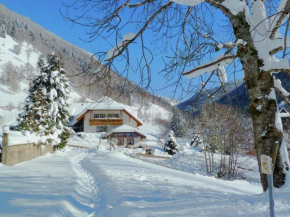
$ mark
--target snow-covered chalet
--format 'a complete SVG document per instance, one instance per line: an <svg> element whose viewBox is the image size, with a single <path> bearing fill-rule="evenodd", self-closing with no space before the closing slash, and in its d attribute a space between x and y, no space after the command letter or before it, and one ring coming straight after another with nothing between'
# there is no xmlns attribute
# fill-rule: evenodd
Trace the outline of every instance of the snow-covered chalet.
<svg viewBox="0 0 290 217"><path fill-rule="evenodd" d="M142 141L146 138L146 134L137 129L142 125L142 121L137 118L133 111L131 111L130 107L123 104L119 103L108 97L104 97L99 100L95 102L85 103L74 103L69 106L69 111L71 116L70 127L76 132L94 133L99 132L106 132L102 137L111 138L115 138L118 140L118 144L126 147L130 147L142 145Z"/></svg>

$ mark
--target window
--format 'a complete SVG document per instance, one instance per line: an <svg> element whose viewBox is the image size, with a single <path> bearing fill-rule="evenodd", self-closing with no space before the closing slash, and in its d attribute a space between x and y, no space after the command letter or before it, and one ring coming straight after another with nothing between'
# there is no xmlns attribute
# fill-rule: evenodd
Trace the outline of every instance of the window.
<svg viewBox="0 0 290 217"><path fill-rule="evenodd" d="M124 145L124 139L118 139L118 145Z"/></svg>
<svg viewBox="0 0 290 217"><path fill-rule="evenodd" d="M131 139L127 138L127 145L134 145L134 139Z"/></svg>
<svg viewBox="0 0 290 217"><path fill-rule="evenodd" d="M106 114L100 114L100 118L106 118Z"/></svg>
<svg viewBox="0 0 290 217"><path fill-rule="evenodd" d="M97 126L96 131L99 132L107 132L107 126Z"/></svg>
<svg viewBox="0 0 290 217"><path fill-rule="evenodd" d="M124 137L124 133L118 133L118 137Z"/></svg>
<svg viewBox="0 0 290 217"><path fill-rule="evenodd" d="M119 114L108 114L108 117L111 118L119 118Z"/></svg>
<svg viewBox="0 0 290 217"><path fill-rule="evenodd" d="M106 118L106 114L94 114L94 119L102 118Z"/></svg>

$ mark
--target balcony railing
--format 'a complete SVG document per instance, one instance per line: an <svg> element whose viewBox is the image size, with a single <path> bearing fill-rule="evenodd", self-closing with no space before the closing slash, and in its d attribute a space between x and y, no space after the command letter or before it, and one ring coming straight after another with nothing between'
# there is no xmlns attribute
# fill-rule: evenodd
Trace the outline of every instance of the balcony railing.
<svg viewBox="0 0 290 217"><path fill-rule="evenodd" d="M123 125L123 119L121 118L111 118L107 119L109 118L102 119L98 118L99 119L91 119L89 120L89 124L90 126L94 125L92 126L97 125Z"/></svg>

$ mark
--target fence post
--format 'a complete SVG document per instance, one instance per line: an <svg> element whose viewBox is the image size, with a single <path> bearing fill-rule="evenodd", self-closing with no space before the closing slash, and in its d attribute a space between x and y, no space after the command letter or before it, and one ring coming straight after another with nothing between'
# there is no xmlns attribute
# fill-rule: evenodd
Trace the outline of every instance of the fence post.
<svg viewBox="0 0 290 217"><path fill-rule="evenodd" d="M8 144L9 128L8 126L3 126L3 130L2 145L2 160L1 158L2 164L7 165L7 154Z"/></svg>

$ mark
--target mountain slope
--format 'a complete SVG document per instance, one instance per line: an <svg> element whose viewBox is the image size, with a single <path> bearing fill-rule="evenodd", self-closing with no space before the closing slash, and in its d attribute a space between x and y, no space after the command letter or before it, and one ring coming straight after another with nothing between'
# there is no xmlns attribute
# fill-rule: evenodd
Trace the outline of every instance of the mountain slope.
<svg viewBox="0 0 290 217"><path fill-rule="evenodd" d="M229 83L225 85L225 91L222 89L217 92L214 96L214 98L208 98L208 94L209 95L215 92L217 88L210 89L205 92L202 92L198 98L198 93L188 100L178 104L178 108L187 111L194 105L198 111L202 103L207 103L213 101L221 104L228 105L232 105L239 108L243 110L248 110L249 106L249 102L246 84L242 80L234 83ZM280 73L275 74L276 79L280 79L284 88L290 93L290 75L281 71ZM279 103L283 100L277 93L278 103Z"/></svg>
<svg viewBox="0 0 290 217"><path fill-rule="evenodd" d="M214 101L218 101L220 100L226 102L226 100L222 98L229 94L234 90L239 87L243 84L243 80L237 80L237 81L226 83L224 87L223 88L217 87L209 89L204 88L204 89L201 93L197 93L192 97L190 99L178 104L177 107L182 110L187 111L193 106L197 110L199 110L200 106L204 103L208 103ZM214 96L210 97L209 97L212 93L213 95Z"/></svg>
<svg viewBox="0 0 290 217"><path fill-rule="evenodd" d="M2 99L0 105L6 114L7 106L11 101L16 108L18 105L23 104L28 92L29 86L25 67L29 65L33 74L37 74L37 61L40 56L49 54L56 51L62 58L64 62L64 66L74 91L71 101L79 101L84 102L86 99L97 100L105 95L107 95L119 102L136 108L140 116L144 116L143 121L147 122L151 122L158 118L155 111L158 107L163 115L162 117L169 121L172 108L169 102L161 97L155 96L140 88L133 82L124 78L119 75L115 75L116 83L108 90L104 81L96 82L92 85L87 85L87 73L85 70L91 59L92 54L68 43L59 37L26 18L9 10L4 6L0 4L1 17L0 22L1 29L0 34L0 76L3 72L3 66L10 60L13 65L18 67L19 71L18 77L21 84L21 90L15 94L9 87L5 85L0 78L0 99ZM10 123L15 119L15 115L8 120L5 120L5 123Z"/></svg>
<svg viewBox="0 0 290 217"><path fill-rule="evenodd" d="M70 77L70 81L76 92L83 96L82 99L89 98L95 101L105 95L106 95L118 101L128 105L143 106L140 104L149 104L153 102L158 105L170 110L172 109L170 103L159 97L153 95L139 87L133 82L117 74L111 70L111 78L109 79L104 78L100 80L95 80L97 73L98 68L102 67L102 64L98 62L95 58L92 59L92 54L71 44L33 22L27 18L7 9L6 7L0 4L1 17L0 22L2 29L0 33L6 32L6 35L10 35L21 47L24 42L26 42L31 45L41 53L45 55L56 52L60 55L65 63L65 69ZM95 63L94 68L90 69L91 60ZM88 85L89 83L93 83L93 85Z"/></svg>

